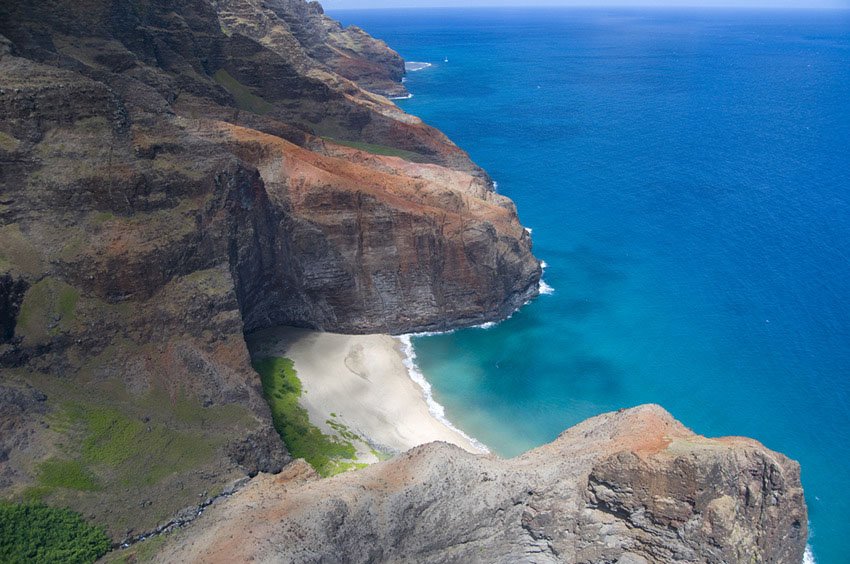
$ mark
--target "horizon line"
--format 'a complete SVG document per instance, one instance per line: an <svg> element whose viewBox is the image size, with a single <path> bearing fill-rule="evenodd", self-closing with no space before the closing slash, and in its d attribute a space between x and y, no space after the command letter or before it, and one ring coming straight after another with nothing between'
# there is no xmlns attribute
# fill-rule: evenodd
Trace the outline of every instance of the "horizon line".
<svg viewBox="0 0 850 564"><path fill-rule="evenodd" d="M524 4L474 5L460 6L456 4L450 5L411 5L389 6L341 7L322 7L329 12L376 10L415 10L444 9L452 10L473 9L519 9L528 8L532 9L541 8L572 9L629 9L636 10L647 9L670 10L717 10L740 11L762 11L766 12L775 11L804 12L850 12L850 6L808 6L792 5L757 6L753 5L745 6L732 4L726 5L702 5L696 4L672 6L657 3L637 4L618 4L602 5L589 3L581 4Z"/></svg>

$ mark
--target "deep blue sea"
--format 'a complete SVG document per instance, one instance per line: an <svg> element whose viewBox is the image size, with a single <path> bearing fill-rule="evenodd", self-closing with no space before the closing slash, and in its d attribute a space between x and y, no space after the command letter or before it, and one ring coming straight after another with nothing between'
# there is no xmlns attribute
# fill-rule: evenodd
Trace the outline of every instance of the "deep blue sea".
<svg viewBox="0 0 850 564"><path fill-rule="evenodd" d="M408 75L407 84L414 97L398 104L448 134L497 180L499 191L516 201L522 222L533 230L535 254L548 263L544 280L554 288L496 327L414 339L417 360L450 420L500 454L510 456L554 439L564 428L599 413L648 402L660 403L693 430L705 435L749 435L801 462L810 515L813 551L819 563L850 562L850 148L850 12L644 11L454 9L450 10L340 11L332 15L387 41L408 60L434 65Z"/></svg>

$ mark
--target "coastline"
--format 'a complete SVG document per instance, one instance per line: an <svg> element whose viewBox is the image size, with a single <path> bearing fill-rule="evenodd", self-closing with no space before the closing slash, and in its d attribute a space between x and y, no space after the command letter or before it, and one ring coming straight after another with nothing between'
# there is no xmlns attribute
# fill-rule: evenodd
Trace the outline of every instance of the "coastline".
<svg viewBox="0 0 850 564"><path fill-rule="evenodd" d="M258 332L248 338L254 358L274 356L291 359L304 392L298 402L307 410L311 423L329 435L340 436L340 429L349 430L361 439L362 445L357 445L358 462L371 463L379 461L376 451L391 455L432 441L442 441L454 444L472 453L481 454L489 452L482 444L453 426L444 416L443 409L430 395L430 386L415 366L415 357L409 336L395 337L380 334L368 335L345 335L285 327L277 327Z"/></svg>
<svg viewBox="0 0 850 564"><path fill-rule="evenodd" d="M484 444L455 426L445 415L445 408L433 398L432 387L430 383L421 371L416 363L416 353L411 340L416 334L409 334L396 337L400 344L400 352L403 357L403 363L407 369L407 377L417 384L429 409L430 414L443 425L466 439L481 453L489 453L490 449Z"/></svg>

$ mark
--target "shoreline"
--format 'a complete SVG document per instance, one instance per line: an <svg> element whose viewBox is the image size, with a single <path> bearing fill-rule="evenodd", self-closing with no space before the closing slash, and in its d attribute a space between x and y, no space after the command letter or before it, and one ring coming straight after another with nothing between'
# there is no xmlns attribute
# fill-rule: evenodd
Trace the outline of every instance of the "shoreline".
<svg viewBox="0 0 850 564"><path fill-rule="evenodd" d="M444 406L434 399L431 385L416 363L416 353L411 340L416 334L407 334L394 337L400 344L400 352L404 358L403 362L408 372L408 376L420 389L432 416L445 426L464 437L482 453L491 453L490 449L483 443L455 426L446 416Z"/></svg>
<svg viewBox="0 0 850 564"><path fill-rule="evenodd" d="M357 462L372 463L381 460L376 450L388 454L399 453L428 442L442 441L454 444L474 454L485 454L489 452L483 444L459 430L445 418L443 408L430 395L430 385L415 365L415 354L410 343L410 336L393 337L388 335L348 335L320 332L287 327L277 327L258 332L248 337L253 358L276 356L291 359L304 391L298 402L307 410L311 423L327 434L351 440L351 434L356 435Z"/></svg>

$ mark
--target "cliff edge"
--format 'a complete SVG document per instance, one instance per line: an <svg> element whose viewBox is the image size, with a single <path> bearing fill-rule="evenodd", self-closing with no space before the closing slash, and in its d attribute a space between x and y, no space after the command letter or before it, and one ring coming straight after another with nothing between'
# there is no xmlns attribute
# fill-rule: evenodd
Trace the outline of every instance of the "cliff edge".
<svg viewBox="0 0 850 564"><path fill-rule="evenodd" d="M801 563L806 541L806 514L797 464L751 440L740 438L707 439L690 432L659 407L650 405L594 417L566 431L555 441L510 461L472 455L452 445L434 442L359 472L317 481L303 462L293 463L281 476L260 476L239 494L213 507L189 528L170 538L156 559L162 562L546 562L646 564L652 562L725 563L764 562Z"/></svg>

